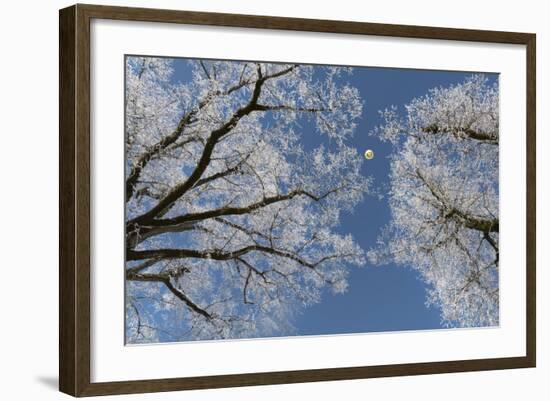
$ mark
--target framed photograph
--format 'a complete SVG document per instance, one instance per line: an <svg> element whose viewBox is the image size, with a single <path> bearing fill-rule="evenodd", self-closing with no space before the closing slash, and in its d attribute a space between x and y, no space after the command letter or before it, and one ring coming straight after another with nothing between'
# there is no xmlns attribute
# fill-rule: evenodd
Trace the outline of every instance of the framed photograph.
<svg viewBox="0 0 550 401"><path fill-rule="evenodd" d="M60 10L60 390L74 396L84 396L535 367L535 34L83 5Z"/></svg>

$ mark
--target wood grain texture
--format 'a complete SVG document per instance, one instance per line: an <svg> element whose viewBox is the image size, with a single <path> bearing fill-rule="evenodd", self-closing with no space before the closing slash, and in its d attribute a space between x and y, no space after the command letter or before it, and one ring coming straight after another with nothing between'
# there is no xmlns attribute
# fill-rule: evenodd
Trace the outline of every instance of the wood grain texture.
<svg viewBox="0 0 550 401"><path fill-rule="evenodd" d="M526 292L527 296L526 309L526 340L527 358L532 367L536 367L536 37L534 34L529 36L526 46L527 68L526 84L527 96L527 119L526 123L527 161L526 181L527 185L526 198L527 213L526 220Z"/></svg>
<svg viewBox="0 0 550 401"><path fill-rule="evenodd" d="M74 329L76 319L75 302L76 298L74 281L75 275L74 251L75 241L75 207L74 203L75 193L75 172L74 168L75 150L75 115L74 111L76 99L75 82L75 38L73 34L75 27L75 7L60 12L59 52L60 61L59 68L59 163L59 389L73 395L75 391L75 373L76 366L74 355L76 333Z"/></svg>
<svg viewBox="0 0 550 401"><path fill-rule="evenodd" d="M59 325L59 387L62 392L75 396L85 396L182 390L351 379L534 367L536 362L536 282L535 253L536 249L535 226L536 215L535 162L536 132L536 39L534 34L352 22L163 10L87 5L80 4L59 11L60 38L59 102L60 138L59 205L60 210ZM526 279L527 291L526 356L521 357L357 367L195 377L96 383L90 383L91 354L90 349L90 18L270 29L412 38L517 44L526 46L527 84L527 239Z"/></svg>

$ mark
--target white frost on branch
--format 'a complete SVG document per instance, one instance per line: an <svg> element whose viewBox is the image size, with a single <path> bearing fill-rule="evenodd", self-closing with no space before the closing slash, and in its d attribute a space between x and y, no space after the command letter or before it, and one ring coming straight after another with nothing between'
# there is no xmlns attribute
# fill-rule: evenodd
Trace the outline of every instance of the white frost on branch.
<svg viewBox="0 0 550 401"><path fill-rule="evenodd" d="M324 287L340 294L346 290L348 267L364 264L364 253L350 235L336 233L341 211L352 209L369 189L370 180L361 174L361 158L355 149L347 144L362 113L362 102L357 89L345 83L346 68L222 61L188 61L193 75L189 81L176 83L172 59L128 57L126 74L126 122L127 162L126 166L127 258L127 341L132 342L151 342L160 340L213 339L292 334L292 317L304 308L319 301ZM317 135L319 146L313 149L301 147L303 135ZM315 129L304 130L304 122Z"/></svg>
<svg viewBox="0 0 550 401"><path fill-rule="evenodd" d="M393 262L416 269L422 278L430 287L427 303L441 308L443 323L451 327L491 326L499 324L499 272L498 268L499 242L498 147L499 139L498 84L490 84L484 75L474 75L459 84L445 88L435 88L423 97L412 100L405 108L404 118L399 117L398 109L394 107L380 113L385 123L374 130L372 134L392 143L394 150L391 157L389 204L391 211L391 222L383 231L375 248L368 252L369 259L375 263Z"/></svg>

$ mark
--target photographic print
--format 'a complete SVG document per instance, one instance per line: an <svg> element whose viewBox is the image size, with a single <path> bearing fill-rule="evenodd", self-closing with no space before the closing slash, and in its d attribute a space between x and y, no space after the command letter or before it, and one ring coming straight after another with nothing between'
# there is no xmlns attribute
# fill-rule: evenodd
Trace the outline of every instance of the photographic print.
<svg viewBox="0 0 550 401"><path fill-rule="evenodd" d="M499 326L499 86L497 73L403 69L360 66L334 66L126 55L125 62L125 343L130 344L363 333Z"/></svg>

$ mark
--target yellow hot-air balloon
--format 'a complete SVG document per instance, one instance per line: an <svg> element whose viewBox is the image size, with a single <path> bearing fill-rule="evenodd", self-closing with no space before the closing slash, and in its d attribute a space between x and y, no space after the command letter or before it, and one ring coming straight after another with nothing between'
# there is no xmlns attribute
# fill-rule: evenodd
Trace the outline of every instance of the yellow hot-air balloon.
<svg viewBox="0 0 550 401"><path fill-rule="evenodd" d="M370 160L374 158L374 151L370 149L369 149L365 151L364 156L367 160Z"/></svg>

